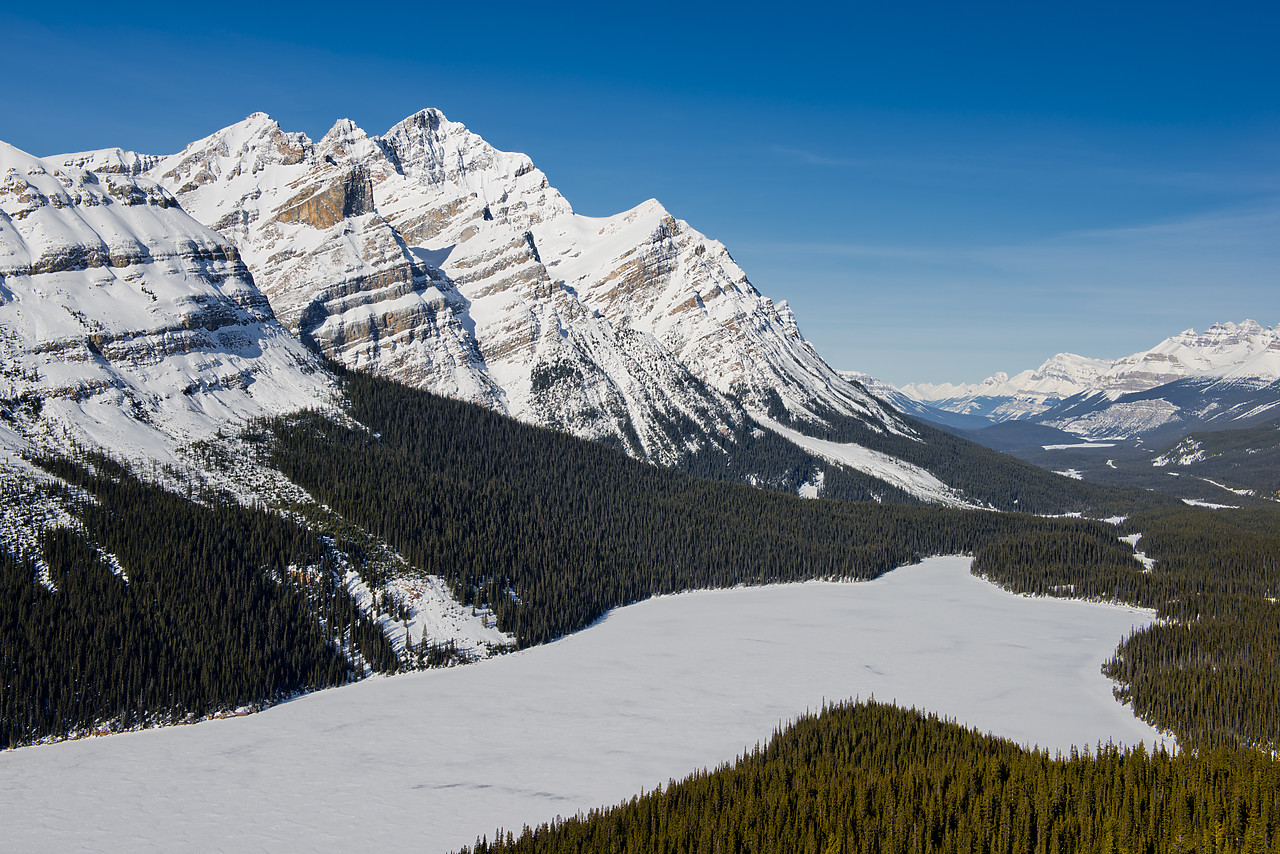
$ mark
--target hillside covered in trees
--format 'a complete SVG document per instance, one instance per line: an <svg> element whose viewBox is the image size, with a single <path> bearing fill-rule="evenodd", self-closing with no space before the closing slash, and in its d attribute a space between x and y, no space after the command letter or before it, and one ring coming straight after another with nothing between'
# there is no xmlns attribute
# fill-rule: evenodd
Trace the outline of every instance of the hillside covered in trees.
<svg viewBox="0 0 1280 854"><path fill-rule="evenodd" d="M654 595L689 589L814 579L868 579L927 555L973 552L994 540L1019 533L1053 539L1061 534L1114 540L1114 528L1101 522L921 506L807 500L739 484L693 478L554 431L528 426L478 407L416 391L361 373L345 376L349 416L362 427L312 415L264 424L259 437L271 464L326 505L391 544L416 567L449 580L460 602L493 608L502 627L514 633L522 645L536 644L584 627L611 609Z"/></svg>
<svg viewBox="0 0 1280 854"><path fill-rule="evenodd" d="M120 729L179 721L241 706L278 700L300 691L342 684L367 666L377 672L397 669L397 658L388 641L325 564L333 557L317 535L275 514L226 502L207 507L140 480L111 460L98 456L77 464L62 460L39 461L66 483L64 498L76 510L83 529L56 528L42 532L39 553L48 577L42 580L33 555L0 555L0 748L82 732L97 725Z"/></svg>
<svg viewBox="0 0 1280 854"><path fill-rule="evenodd" d="M614 807L526 828L519 835L500 829L463 850L465 854L579 854L602 852L681 852L685 854L886 854L905 851L926 854L1031 854L1035 852L1113 852L1259 854L1272 850L1280 830L1280 763L1255 751L1232 749L1171 754L1103 745L1055 757L919 713L876 703L849 702L800 719L730 765L699 773Z"/></svg>
<svg viewBox="0 0 1280 854"><path fill-rule="evenodd" d="M407 559L402 571L442 578L463 605L492 609L499 627L528 647L583 628L614 607L680 590L814 579L868 579L931 554L972 553L977 573L1012 589L1041 594L1105 599L1155 607L1177 623L1153 627L1127 641L1108 668L1137 712L1187 743L1280 743L1275 721L1275 558L1273 516L1220 516L1103 490L1107 503L1130 498L1134 513L1121 529L1101 521L910 505L811 500L652 466L608 448L354 372L343 377L348 419L311 414L251 424L246 441L260 464L285 474L344 524L352 536L310 529L306 507L246 507L209 489L182 496L148 485L106 457L38 461L63 484L59 496L80 527L47 532L34 552L4 556L0 651L5 665L0 730L5 746L81 732L98 725L129 727L171 721L275 699L375 672L452 661L450 650L418 650L417 660L396 654L373 612L353 600L338 567L357 568L380 602L386 572L368 559L362 543L384 541ZM1117 535L1120 530L1146 534L1140 546L1160 562L1148 573ZM761 443L762 459L781 446Z"/></svg>
<svg viewBox="0 0 1280 854"><path fill-rule="evenodd" d="M1118 694L1138 715L1159 728L1174 732L1183 746L1232 744L1280 746L1280 604L1280 510L1213 510L1185 507L1144 510L1123 521L1122 531L1141 535L1136 547L1156 561L1150 570L1136 563L1124 545L1082 530L1048 534L1027 529L976 551L973 571L1010 589L1030 593L1125 602L1155 609L1161 620L1125 640L1104 671L1121 684Z"/></svg>

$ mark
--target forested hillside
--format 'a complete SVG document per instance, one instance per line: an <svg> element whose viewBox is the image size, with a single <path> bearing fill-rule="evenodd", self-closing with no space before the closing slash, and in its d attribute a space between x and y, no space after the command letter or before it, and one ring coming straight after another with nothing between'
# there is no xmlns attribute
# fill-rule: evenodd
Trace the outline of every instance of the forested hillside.
<svg viewBox="0 0 1280 854"><path fill-rule="evenodd" d="M1280 830L1280 764L1258 752L1234 749L1176 754L1102 746L1056 758L919 713L879 703L836 704L818 715L804 717L736 761L711 772L704 771L617 806L524 829L520 835L500 830L463 851L467 854L586 854L613 852L879 854L888 852L1026 854L1034 852L1201 852L1259 854L1272 850Z"/></svg>
<svg viewBox="0 0 1280 854"><path fill-rule="evenodd" d="M1049 539L1061 532L1086 531L1095 538L1114 537L1114 528L1099 522L930 507L806 500L743 485L708 481L633 460L613 450L546 429L533 428L487 410L353 372L345 377L348 414L368 430L313 415L272 422L260 438L271 450L271 463L325 504L391 544L419 569L449 579L460 602L492 607L502 628L515 634L522 645L539 643L584 627L612 608L658 594L690 589L825 578L867 579L930 554L971 552L1000 537L1031 530Z"/></svg>
<svg viewBox="0 0 1280 854"><path fill-rule="evenodd" d="M315 507L245 507L209 489L182 496L148 485L105 457L38 460L64 486L52 489L79 527L46 532L34 550L4 557L0 650L5 665L0 730L5 745L81 732L94 726L129 727L176 720L281 697L406 664L377 623L379 612L396 609L378 591L385 578L363 551L362 538L391 544L417 577L439 576L463 605L492 609L499 627L526 647L583 628L614 607L678 590L812 579L868 579L931 554L974 553L977 571L1015 590L1143 603L1185 622L1196 619L1193 651L1181 654L1187 636L1160 625L1127 642L1110 666L1136 710L1189 743L1276 743L1273 605L1276 546L1268 515L1211 527L1188 528L1185 519L1221 518L1150 508L1126 523L1152 540L1141 545L1161 562L1148 574L1111 524L1097 521L911 505L802 500L793 495L685 474L634 460L616 450L360 373L341 375L348 417L340 421L315 413L253 423L245 437L262 465L276 469L310 492L352 535L306 526ZM807 464L765 433L752 452L785 474ZM358 569L375 595L373 611L354 601L336 565ZM454 656L435 648L417 650L421 664L443 663ZM1109 503L1124 495L1097 491Z"/></svg>
<svg viewBox="0 0 1280 854"><path fill-rule="evenodd" d="M1157 561L1149 571L1136 563L1114 539L1077 531L1066 535L1025 530L977 551L973 571L1014 590L1039 594L1120 601L1155 608L1162 620L1127 639L1106 667L1107 674L1123 684L1117 694L1153 725L1174 732L1183 745L1280 745L1280 608L1275 601L1280 592L1280 511L1266 509L1229 511L1185 508L1150 510L1131 516L1121 526L1125 532L1142 535L1136 547Z"/></svg>
<svg viewBox="0 0 1280 854"><path fill-rule="evenodd" d="M38 554L0 556L0 748L103 726L118 729L174 722L248 704L275 701L298 691L341 684L367 664L375 670L396 669L397 659L387 640L325 567L330 552L315 534L274 514L226 503L206 507L139 480L106 458L95 457L78 464L60 460L40 461L68 484L63 496L77 511L83 530L55 529L42 533ZM35 559L48 567L42 582Z"/></svg>
<svg viewBox="0 0 1280 854"><path fill-rule="evenodd" d="M445 663L455 657L447 647L396 651L378 623L380 613L397 607L378 591L387 578L364 551L363 539L385 540L406 558L405 572L443 577L460 603L492 608L500 627L528 646L587 626L611 608L676 590L818 578L867 579L929 554L970 552L1017 531L1078 532L1105 539L1111 528L1103 523L929 507L801 500L790 494L696 477L633 460L617 450L518 422L484 409L359 374L343 376L349 419L339 423L317 414L257 423L248 434L261 459L311 492L351 534L314 524L315 506L247 507L198 483L184 496L147 483L103 455L35 460L57 479L43 490L70 514L75 526L45 531L28 551L3 555L0 643L4 677L0 700L0 744L8 746L104 728L121 729L182 720L265 702L405 665ZM808 463L793 446L767 433L749 433L755 464L771 463L791 478ZM375 594L373 609L355 602L346 584L344 566L356 569Z"/></svg>

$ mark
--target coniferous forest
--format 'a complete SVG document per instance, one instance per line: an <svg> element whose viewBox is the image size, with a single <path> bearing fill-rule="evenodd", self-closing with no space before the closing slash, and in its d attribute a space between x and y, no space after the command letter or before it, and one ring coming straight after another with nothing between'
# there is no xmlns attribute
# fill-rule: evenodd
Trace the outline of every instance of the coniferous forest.
<svg viewBox="0 0 1280 854"><path fill-rule="evenodd" d="M695 477L633 460L614 450L361 374L344 375L350 420L341 424L315 413L256 425L250 433L265 459L347 520L395 547L417 571L441 576L463 604L492 608L501 627L527 647L585 627L613 607L685 589L823 578L867 579L930 554L973 553L976 572L1011 589L1039 594L1105 599L1157 608L1167 620L1127 639L1106 668L1137 713L1188 743L1278 744L1275 605L1275 513L1231 514L1173 507L1157 499L1138 508L1120 529L1104 522L875 502L804 501L787 494ZM359 567L352 543L324 541L297 522L209 495L196 502L142 483L119 465L99 457L89 461L44 460L41 464L64 481L83 529L45 533L39 554L4 556L5 612L0 631L7 676L0 716L6 746L107 725L130 727L273 699L399 665L393 648L330 570L344 549ZM1117 532L1143 533L1142 548L1159 561L1147 573ZM778 454L779 472L800 470L805 461ZM757 465L776 457L763 442L753 452ZM37 557L49 568L44 582L37 576ZM1110 503L1130 496L1098 492Z"/></svg>
<svg viewBox="0 0 1280 854"><path fill-rule="evenodd" d="M1231 748L1171 754L1103 745L1055 757L916 712L877 703L842 703L800 719L730 765L699 773L611 808L526 828L519 835L500 829L463 851L467 854L560 854L596 852L680 852L684 854L888 854L895 851L934 854L1020 854L1074 852L1261 854L1274 850L1280 830L1280 763L1260 752Z"/></svg>
<svg viewBox="0 0 1280 854"><path fill-rule="evenodd" d="M67 495L78 508L83 531L60 528L43 532L40 555L47 567L49 587L42 583L32 557L0 553L0 748L83 732L92 727L128 728L169 722L282 698L299 691L341 684L353 676L355 664L366 662L375 670L395 669L397 659L386 638L328 572L299 573L298 568L324 564L328 551L313 533L274 514L226 503L210 508L141 481L107 458L95 457L81 465L62 460L39 461L85 495ZM119 561L110 565L104 551Z"/></svg>
<svg viewBox="0 0 1280 854"><path fill-rule="evenodd" d="M493 608L502 627L514 633L521 645L538 644L586 626L610 609L654 595L690 589L813 579L868 579L928 555L972 552L1001 537L1032 531L1049 540L1066 531L1114 541L1114 528L1101 522L919 506L805 500L744 485L693 478L560 433L528 426L478 407L412 390L374 377L353 373L345 376L349 414L367 430L312 415L271 423L262 438L272 449L271 463L325 504L391 544L416 567L449 580L460 602Z"/></svg>
<svg viewBox="0 0 1280 854"><path fill-rule="evenodd" d="M974 572L1016 591L1125 602L1155 609L1161 620L1126 639L1105 667L1106 674L1120 683L1118 694L1141 717L1161 729L1174 732L1182 745L1280 745L1280 608L1275 601L1280 590L1280 512L1268 509L1222 511L1186 507L1143 510L1121 524L1123 531L1142 535L1136 547L1157 561L1149 571L1134 561L1126 546L1107 537L1097 538L1083 530L1050 535L1028 530L989 544L975 554Z"/></svg>
<svg viewBox="0 0 1280 854"><path fill-rule="evenodd" d="M610 609L657 594L696 588L823 578L867 579L930 554L973 552L1014 533L1115 539L1111 527L1098 522L908 505L799 500L792 495L688 475L633 460L613 449L522 424L486 410L359 374L344 375L349 412L358 425L312 414L255 426L262 457L340 515L398 550L418 572L442 576L464 604L489 607L521 646L540 643L587 626ZM184 497L144 483L117 463L97 458L38 461L66 485L62 499L82 528L47 532L36 553L5 556L0 643L7 673L0 709L0 742L7 746L99 727L130 728L264 702L400 664L378 626L356 605L332 568L337 560L368 570L355 542L321 537L291 519L210 493ZM788 484L809 462L760 440L745 459ZM450 658L427 654L423 665ZM42 581L37 561L49 567Z"/></svg>

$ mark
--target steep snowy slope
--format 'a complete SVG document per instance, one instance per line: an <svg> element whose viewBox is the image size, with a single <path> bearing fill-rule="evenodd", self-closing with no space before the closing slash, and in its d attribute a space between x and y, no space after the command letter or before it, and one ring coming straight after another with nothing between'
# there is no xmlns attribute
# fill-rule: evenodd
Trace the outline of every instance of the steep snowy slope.
<svg viewBox="0 0 1280 854"><path fill-rule="evenodd" d="M342 363L503 411L528 421L619 445L635 456L669 463L739 428L746 411L765 411L780 405L804 422L830 411L862 420L877 432L911 432L896 415L827 366L800 334L790 309L759 294L720 244L710 240L651 201L611 218L579 217L525 155L502 152L435 110L423 110L376 138L341 120L318 143L284 130L260 113L159 160L115 151L64 155L64 162L148 165L148 174L169 188L195 217L233 240L282 321Z"/></svg>
<svg viewBox="0 0 1280 854"><path fill-rule="evenodd" d="M313 582L330 575L354 604L348 614L362 614L378 625L396 655L409 665L428 639L466 657L482 657L510 640L484 615L457 605L446 583L413 570L388 547L322 507L263 461L239 436L248 421L313 409L337 413L339 385L317 356L277 321L234 245L184 212L169 191L139 173L141 160L116 151L81 161L108 170L98 173L39 160L0 141L0 557L18 553L34 561L46 590L58 589L41 555L54 528L89 537L74 496L87 494L29 461L28 457L103 452L148 479L201 499L213 513L228 490L255 512L300 518L300 507L312 532L327 536L337 530L361 543L362 560L329 554L327 572L316 565L298 570ZM234 555L226 555L229 577L260 567L236 567ZM108 554L122 579L130 571ZM15 591L31 580L9 578ZM358 654L352 661L356 674L365 666Z"/></svg>
<svg viewBox="0 0 1280 854"><path fill-rule="evenodd" d="M11 450L34 444L64 448L74 444L111 449L117 456L171 462L178 446L213 435L219 428L245 419L324 404L331 396L331 380L313 356L277 322L233 245L183 212L169 192L146 178L57 167L0 142L0 397Z"/></svg>

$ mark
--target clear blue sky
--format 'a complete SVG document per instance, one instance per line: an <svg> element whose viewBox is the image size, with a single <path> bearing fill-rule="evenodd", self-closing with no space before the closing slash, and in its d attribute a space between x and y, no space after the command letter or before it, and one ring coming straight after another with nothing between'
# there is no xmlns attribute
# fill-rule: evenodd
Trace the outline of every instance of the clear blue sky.
<svg viewBox="0 0 1280 854"><path fill-rule="evenodd" d="M792 303L803 331L833 366L867 371L894 382L977 380L997 370L1018 371L1064 349L1100 358L1134 352L1185 328L1250 317L1270 326L1280 322L1280 18L1274 3L867 3L835 11L779 5L646 3L252 4L52 4L0 11L7 81L0 89L0 138L39 155L114 145L164 154L260 109L316 139L342 116L377 134L423 106L436 106L500 148L527 152L580 213L606 216L656 196L674 214L725 244L763 293Z"/></svg>

